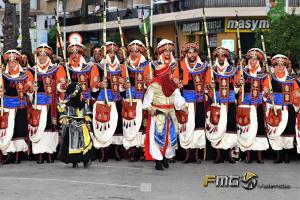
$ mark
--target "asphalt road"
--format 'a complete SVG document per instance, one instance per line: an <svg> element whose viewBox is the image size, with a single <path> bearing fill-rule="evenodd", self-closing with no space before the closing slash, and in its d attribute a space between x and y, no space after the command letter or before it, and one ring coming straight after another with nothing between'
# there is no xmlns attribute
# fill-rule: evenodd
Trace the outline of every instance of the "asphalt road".
<svg viewBox="0 0 300 200"><path fill-rule="evenodd" d="M94 162L88 170L81 166L74 170L71 165L67 165L57 161L52 164L46 164L39 165L32 161L25 161L20 164L0 165L0 200L13 200L17 199L24 200L32 200L36 199L43 200L54 200L58 199L69 200L77 200L81 199L90 200L98 199L96 200L161 200L170 199L175 200L222 199L270 199L274 200L279 199L298 199L300 195L300 161L294 161L289 164L274 164L270 161L266 161L265 164L260 165L255 163L247 164L240 162L233 164L226 163L217 165L208 160L199 164L183 164L179 162L170 165L169 170L159 171L154 170L154 162L142 162L130 163L124 160L119 162L110 160L109 162L105 163ZM205 187L203 185L204 175L242 175L246 172L255 172L258 176L257 180L258 185L265 184L284 184L292 188L286 189L261 189L257 187L252 190L247 190L242 187L233 187L219 188L213 183Z"/></svg>

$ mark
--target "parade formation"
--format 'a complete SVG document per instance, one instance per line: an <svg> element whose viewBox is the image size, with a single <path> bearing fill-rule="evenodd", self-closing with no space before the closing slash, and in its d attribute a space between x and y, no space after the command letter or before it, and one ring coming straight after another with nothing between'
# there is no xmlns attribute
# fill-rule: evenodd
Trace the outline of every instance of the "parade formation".
<svg viewBox="0 0 300 200"><path fill-rule="evenodd" d="M264 152L271 148L273 153L274 163L290 162L289 156L295 151L300 154L300 81L290 75L288 71L291 63L287 56L279 53L268 60L262 34L262 50L258 48L250 48L243 59L239 42L238 60L232 59L230 50L220 46L210 51L205 17L204 24L206 35L207 55L203 55L197 42L186 42L178 49L173 41L162 39L157 45L155 55L151 54L147 34L145 34L145 44L139 40L130 41L125 47L125 36L122 31L120 17L118 19L121 42L120 47L115 41L106 41L106 9L104 9L103 46L95 46L92 50L90 59L85 58L86 48L81 42L71 42L64 51L59 24L57 28L61 48L62 62L53 63L53 49L46 44L39 44L34 53L35 66L23 63L21 53L15 49L3 52L0 69L0 94L1 102L0 125L0 148L2 164L19 163L26 156L35 155L38 164L43 164L45 159L50 164L56 159L66 163L71 163L75 169L81 161L86 168L95 160L106 162L111 158L118 160L126 158L131 162L149 160L155 161L155 170L169 169L169 162L175 162L176 152L182 151L182 163L200 163L211 155L216 156L213 163L223 163L226 159L231 163L241 160L247 163L252 162L254 156L258 163L263 163ZM179 56L175 59L175 50Z"/></svg>

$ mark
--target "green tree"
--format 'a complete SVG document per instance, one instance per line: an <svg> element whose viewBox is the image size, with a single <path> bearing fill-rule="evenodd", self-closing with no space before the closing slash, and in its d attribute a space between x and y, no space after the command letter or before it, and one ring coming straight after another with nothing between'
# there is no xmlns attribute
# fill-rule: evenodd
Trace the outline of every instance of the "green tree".
<svg viewBox="0 0 300 200"><path fill-rule="evenodd" d="M264 31L260 30L256 32L256 47L262 47L260 38L262 33L264 35L266 47L266 51L273 54L283 54L289 57L293 64L295 66L300 64L300 16L295 14L295 11L291 14L287 14L281 17L277 20L272 22L268 31Z"/></svg>

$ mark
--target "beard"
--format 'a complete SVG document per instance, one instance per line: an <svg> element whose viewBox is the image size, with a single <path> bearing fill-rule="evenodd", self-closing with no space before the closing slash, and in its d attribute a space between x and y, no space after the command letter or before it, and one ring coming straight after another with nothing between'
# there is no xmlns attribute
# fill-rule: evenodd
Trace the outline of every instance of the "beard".
<svg viewBox="0 0 300 200"><path fill-rule="evenodd" d="M189 57L188 60L190 63L194 63L196 59L196 57L192 56L194 57Z"/></svg>

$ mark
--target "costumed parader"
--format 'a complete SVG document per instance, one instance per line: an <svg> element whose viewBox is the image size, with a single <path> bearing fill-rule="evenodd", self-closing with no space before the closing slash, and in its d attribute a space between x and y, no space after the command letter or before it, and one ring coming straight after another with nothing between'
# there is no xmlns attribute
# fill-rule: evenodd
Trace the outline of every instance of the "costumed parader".
<svg viewBox="0 0 300 200"><path fill-rule="evenodd" d="M269 142L272 149L276 151L276 159L273 163L282 163L283 159L287 164L289 161L289 155L294 147L294 141L296 130L295 132L296 114L294 108L291 101L292 99L292 92L299 88L298 84L296 80L289 76L287 69L287 67L289 64L289 59L285 56L280 54L276 54L272 59L272 76L271 87L269 84L265 86L264 90L264 100L266 100L266 129ZM269 89L272 88L273 92Z"/></svg>
<svg viewBox="0 0 300 200"><path fill-rule="evenodd" d="M156 66L155 72L156 76L150 83L145 94L143 102L143 109L148 110L148 121L146 129L145 148L145 156L148 161L154 159L156 163L155 170L162 170L165 168L169 168L169 164L167 159L173 158L175 155L175 150L177 143L178 124L177 119L175 114L175 110L182 110L187 113L187 108L186 103L179 90L176 83L172 80L171 75L171 71L169 67L163 64Z"/></svg>
<svg viewBox="0 0 300 200"><path fill-rule="evenodd" d="M37 47L36 52L37 59L35 67L28 67L36 79L38 88L37 92L37 96L38 97L34 96L35 103L31 104L28 108L28 123L29 137L31 141L32 145L32 153L38 155L37 163L40 164L44 162L43 156L44 152L48 154L47 161L49 163L53 162L52 154L56 152L56 150L59 140L58 132L57 127L57 103L64 100L64 95L66 88L67 84L66 75L65 69L61 66L54 65L51 60L53 52L52 48L46 44L42 44Z"/></svg>
<svg viewBox="0 0 300 200"><path fill-rule="evenodd" d="M98 85L99 77L99 71L97 66L92 64L87 64L84 55L86 49L84 45L80 43L72 43L70 44L69 44L67 49L69 56L69 60L67 64L68 69L70 74L71 82L77 82L80 84L84 98L84 99L87 100L88 105L94 92L95 87L99 86Z"/></svg>
<svg viewBox="0 0 300 200"><path fill-rule="evenodd" d="M207 111L205 126L206 128L206 137L210 142L213 148L215 148L217 152L217 157L214 163L223 163L226 155L225 153L227 150L227 156L230 163L235 163L231 150L237 146L236 123L231 123L236 121L236 113L235 96L234 87L233 80L234 82L234 77L237 71L236 67L232 65L230 58L230 53L228 49L222 47L218 47L213 51L213 55L214 63L211 69L210 67L208 70L213 70L214 78L216 83L207 83L208 87L206 88L210 97L210 105ZM214 86L216 93L216 101L218 102L213 102L213 98L212 90ZM211 73L207 73L207 77L211 76ZM206 79L211 81L211 77Z"/></svg>
<svg viewBox="0 0 300 200"><path fill-rule="evenodd" d="M122 145L123 138L122 121L121 115L122 111L122 98L120 92L120 85L119 80L121 76L121 71L122 67L117 56L116 55L119 49L116 43L112 42L106 42L106 56L102 60L100 65L98 66L99 68L100 79L97 86L94 91L95 92L101 88L98 98L93 107L93 126L94 132L92 136L94 146L96 149L100 149L100 162L106 162L108 159L108 147L113 144L114 148L115 159L120 161L119 149L119 145Z"/></svg>
<svg viewBox="0 0 300 200"><path fill-rule="evenodd" d="M24 69L22 70L26 70L29 69L32 65L31 58L29 54L25 52L23 52L21 53L22 59L21 63L20 63L22 68Z"/></svg>
<svg viewBox="0 0 300 200"><path fill-rule="evenodd" d="M9 164L12 160L12 156L15 152L15 162L20 164L20 152L28 152L28 146L25 140L27 133L28 126L27 121L27 104L28 98L32 100L33 91L37 89L33 84L33 75L28 71L23 70L20 64L21 60L21 54L16 50L9 50L4 53L3 58L6 65L3 69L2 77L3 83L3 89L4 90L0 91L1 103L4 109L0 116L1 120L0 135L0 149L3 155L7 155L7 159L3 162Z"/></svg>
<svg viewBox="0 0 300 200"><path fill-rule="evenodd" d="M134 40L127 46L127 50L129 54L128 58L128 62L127 68L125 64L122 67L122 81L123 89L121 90L126 90L126 94L125 98L122 103L123 131L123 144L124 148L128 151L129 161L144 160L144 153L143 149L144 143L144 133L143 119L147 116L143 113L142 104L142 100L144 96L145 90L145 81L147 78L147 73L144 72L149 66L149 64L145 57L146 50L144 44L138 40ZM133 105L130 106L130 97ZM129 87L131 92L129 95Z"/></svg>
<svg viewBox="0 0 300 200"><path fill-rule="evenodd" d="M265 131L264 116L264 110L262 102L262 95L264 86L268 81L267 74L263 70L265 61L264 54L259 48L253 48L248 51L246 56L248 63L243 69L243 78L239 71L235 77L235 90L238 96L237 99L236 117L237 129L237 138L238 146L242 152L246 152L246 157L245 162L248 163L252 162L251 155L252 150L257 152L257 163L263 163L262 157L261 153L269 148L269 144L266 135ZM241 85L244 85L244 96L242 101Z"/></svg>
<svg viewBox="0 0 300 200"><path fill-rule="evenodd" d="M171 40L166 39L162 39L157 45L157 50L158 60L153 63L155 65L164 64L170 67L171 71L172 75L173 74L178 65L178 63L174 57L175 45Z"/></svg>
<svg viewBox="0 0 300 200"><path fill-rule="evenodd" d="M101 64L100 63L103 57L103 49L101 49L101 47L97 45L98 46L94 46L91 50L91 55L92 55L90 59L90 62L97 64Z"/></svg>
<svg viewBox="0 0 300 200"><path fill-rule="evenodd" d="M67 164L72 163L74 168L78 168L78 163L83 162L85 168L89 166L92 162L93 153L92 148L93 147L92 142L90 135L91 127L91 119L92 113L90 110L88 105L84 99L81 87L79 83L71 82L73 83L69 84L66 90L66 97L67 101L64 106L58 106L59 116L59 121L61 125L62 142L58 156L59 160Z"/></svg>
<svg viewBox="0 0 300 200"><path fill-rule="evenodd" d="M183 112L178 111L176 112L179 124L179 133L180 145L185 151L186 154L183 163L194 162L200 163L199 154L199 149L203 149L206 145L205 128L205 89L206 85L204 84L209 81L205 81L208 67L207 63L202 62L199 56L199 47L197 43L193 42L186 42L181 49L181 54L183 58L178 68L175 72L175 77L179 76L179 79L182 85L182 95L187 103L188 107L188 116L185 116ZM192 152L193 157L189 156Z"/></svg>
<svg viewBox="0 0 300 200"><path fill-rule="evenodd" d="M296 128L295 126L296 134L296 143L297 153L300 154L300 89L297 89L293 91L292 96L292 102L294 106L296 114ZM299 88L300 84L300 80L297 80L298 86Z"/></svg>
<svg viewBox="0 0 300 200"><path fill-rule="evenodd" d="M91 53L92 57L91 57L89 62L88 65L92 66L94 65L98 67L100 65L101 61L103 58L103 50L100 46L96 45L91 49ZM92 106L97 100L97 98L99 94L99 89L94 87L94 91L97 91L95 92L92 91L91 98L91 100L90 105ZM94 75L93 74L94 79L98 82L99 80L99 78ZM96 86L96 84L93 85Z"/></svg>

